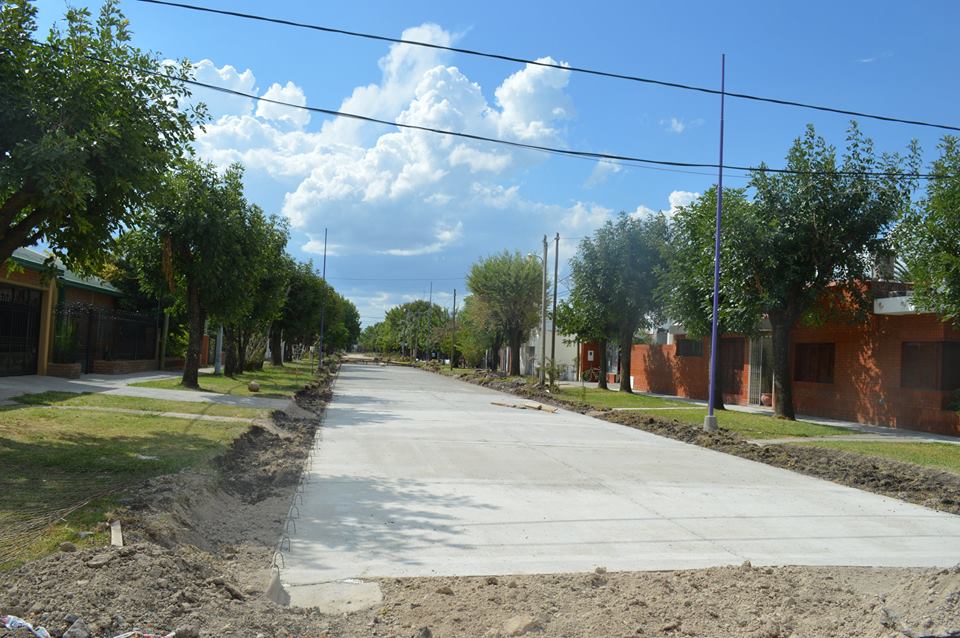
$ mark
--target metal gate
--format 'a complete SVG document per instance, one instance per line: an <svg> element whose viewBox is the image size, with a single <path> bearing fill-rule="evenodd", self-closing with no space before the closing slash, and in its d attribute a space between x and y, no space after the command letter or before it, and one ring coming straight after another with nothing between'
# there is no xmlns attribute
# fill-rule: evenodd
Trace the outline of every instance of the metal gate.
<svg viewBox="0 0 960 638"><path fill-rule="evenodd" d="M23 375L37 374L39 331L42 291L34 290L0 283L0 376Z"/></svg>

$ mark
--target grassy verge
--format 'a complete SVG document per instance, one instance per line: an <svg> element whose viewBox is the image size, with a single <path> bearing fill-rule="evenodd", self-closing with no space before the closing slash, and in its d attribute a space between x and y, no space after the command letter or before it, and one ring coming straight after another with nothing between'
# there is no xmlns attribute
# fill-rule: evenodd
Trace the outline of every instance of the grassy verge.
<svg viewBox="0 0 960 638"><path fill-rule="evenodd" d="M210 374L201 374L199 378L200 389L204 391L243 396L263 396L277 398L288 398L307 384L314 374L309 362L290 362L281 367L265 364L263 370L246 372L235 377L217 376ZM170 378L136 383L135 386L167 389L185 389L180 383L180 377ZM260 392L250 392L247 385L252 381L257 381L260 386Z"/></svg>
<svg viewBox="0 0 960 638"><path fill-rule="evenodd" d="M122 489L154 476L170 473L204 462L223 451L247 426L243 424L192 421L152 416L72 411L57 410L46 407L8 407L0 410L0 533L0 570L8 569L55 550L60 542L71 541L79 546L105 543L107 535L101 524L106 513L117 507ZM96 533L85 538L80 538L79 531Z"/></svg>
<svg viewBox="0 0 960 638"><path fill-rule="evenodd" d="M896 442L874 441L813 441L793 443L790 444L826 448L868 456L890 459L953 472L960 474L960 445L944 443Z"/></svg>
<svg viewBox="0 0 960 638"><path fill-rule="evenodd" d="M116 408L203 415L245 418L257 418L265 415L266 411L261 409L202 402L175 401L94 393L77 393L50 391L42 393L21 395L12 399L18 403L35 406L72 406Z"/></svg>
<svg viewBox="0 0 960 638"><path fill-rule="evenodd" d="M618 392L593 388L571 388L567 387L551 391L558 397L565 400L585 403L598 408L637 408L637 412L645 413L660 419L674 419L694 425L702 425L707 408L692 405L685 402L673 401L639 393L630 395ZM822 436L850 434L846 429L798 421L789 421L759 414L727 410L716 412L720 428L733 431L749 439Z"/></svg>

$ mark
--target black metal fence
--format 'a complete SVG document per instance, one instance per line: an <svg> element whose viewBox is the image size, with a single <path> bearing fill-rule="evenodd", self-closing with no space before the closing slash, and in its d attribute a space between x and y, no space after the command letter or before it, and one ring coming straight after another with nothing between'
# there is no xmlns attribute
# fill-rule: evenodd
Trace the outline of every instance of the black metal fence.
<svg viewBox="0 0 960 638"><path fill-rule="evenodd" d="M61 304L56 308L53 350L53 362L58 363L80 363L84 372L90 370L94 360L144 360L156 357L158 318L155 314L143 314L112 309L97 308L86 304Z"/></svg>

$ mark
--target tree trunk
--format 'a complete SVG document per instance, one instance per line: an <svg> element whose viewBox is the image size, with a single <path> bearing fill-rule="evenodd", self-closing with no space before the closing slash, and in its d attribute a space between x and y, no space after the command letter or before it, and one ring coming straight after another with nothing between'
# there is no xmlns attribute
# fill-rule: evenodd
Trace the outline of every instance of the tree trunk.
<svg viewBox="0 0 960 638"><path fill-rule="evenodd" d="M510 376L520 376L520 358L521 336L520 330L512 330L509 336L510 356Z"/></svg>
<svg viewBox="0 0 960 638"><path fill-rule="evenodd" d="M608 389L607 375L606 371L607 369L607 340L606 339L599 341L599 362L598 389Z"/></svg>
<svg viewBox="0 0 960 638"><path fill-rule="evenodd" d="M236 332L233 326L224 326L224 347L225 351L224 370L224 374L229 377L234 377L237 373L238 369Z"/></svg>
<svg viewBox="0 0 960 638"><path fill-rule="evenodd" d="M273 366L283 366L282 338L282 330L275 324L271 328L270 335L271 362Z"/></svg>
<svg viewBox="0 0 960 638"><path fill-rule="evenodd" d="M795 421L795 416L792 392L792 380L789 357L791 330L794 322L784 315L775 315L771 313L770 318L772 329L772 345L775 401L774 412L775 416Z"/></svg>
<svg viewBox="0 0 960 638"><path fill-rule="evenodd" d="M181 384L187 388L199 389L199 371L200 353L205 319L205 315L200 303L198 286L192 282L187 285L188 342Z"/></svg>
<svg viewBox="0 0 960 638"><path fill-rule="evenodd" d="M620 365L620 384L619 391L626 393L633 393L631 381L631 368L633 337L635 330L632 328L620 330L620 342L621 346Z"/></svg>
<svg viewBox="0 0 960 638"><path fill-rule="evenodd" d="M249 335L244 329L237 329L237 368L239 373L242 374L246 369L246 352L249 340Z"/></svg>
<svg viewBox="0 0 960 638"><path fill-rule="evenodd" d="M293 345L289 340L283 343L284 356L283 354L284 360L289 362L293 360Z"/></svg>
<svg viewBox="0 0 960 638"><path fill-rule="evenodd" d="M489 363L491 371L498 371L500 362L500 350L502 346L502 335L497 334L493 342L491 349L491 355Z"/></svg>

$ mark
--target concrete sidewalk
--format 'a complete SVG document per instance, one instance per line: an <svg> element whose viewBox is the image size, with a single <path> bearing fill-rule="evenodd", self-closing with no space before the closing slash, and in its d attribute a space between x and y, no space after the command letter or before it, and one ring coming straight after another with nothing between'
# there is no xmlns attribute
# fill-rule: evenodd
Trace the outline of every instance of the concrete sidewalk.
<svg viewBox="0 0 960 638"><path fill-rule="evenodd" d="M513 410L490 403L515 399L490 390L410 368L345 365L341 371L312 460L309 479L281 577L296 604L310 603L325 595L324 583L367 577L533 573L586 571L601 565L613 570L653 570L737 564L749 559L755 564L902 566L950 566L960 561L960 518L566 411L555 413Z"/></svg>
<svg viewBox="0 0 960 638"><path fill-rule="evenodd" d="M78 379L67 379L55 377L33 375L25 376L0 377L0 404L18 395L54 391L79 393L88 392L176 401L211 403L274 410L287 410L293 402L287 399L227 395L218 393L188 390L136 387L129 384L152 380L177 377L178 373L160 372L151 372L123 375L83 375Z"/></svg>

